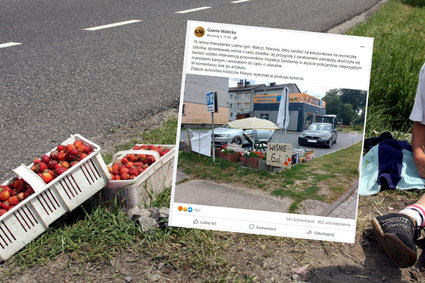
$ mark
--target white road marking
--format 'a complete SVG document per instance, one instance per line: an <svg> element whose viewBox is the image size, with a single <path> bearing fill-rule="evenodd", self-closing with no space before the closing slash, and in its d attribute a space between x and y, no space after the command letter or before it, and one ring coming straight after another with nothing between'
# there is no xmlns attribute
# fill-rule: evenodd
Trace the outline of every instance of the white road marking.
<svg viewBox="0 0 425 283"><path fill-rule="evenodd" d="M235 1L232 1L230 2L235 4L238 3L248 2L251 0L239 0Z"/></svg>
<svg viewBox="0 0 425 283"><path fill-rule="evenodd" d="M110 28L114 27L119 26L130 24L138 22L140 22L143 20L130 20L128 21L119 22L111 24L110 24L99 26L88 28L87 28L83 30L93 31L103 29Z"/></svg>
<svg viewBox="0 0 425 283"><path fill-rule="evenodd" d="M211 8L212 7L200 7L198 8L190 9L188 10L178 11L175 13L185 14L183 13L188 13L196 11L203 10Z"/></svg>
<svg viewBox="0 0 425 283"><path fill-rule="evenodd" d="M0 44L0 48L4 48L18 45L20 45L23 43L11 42L7 42L9 43Z"/></svg>

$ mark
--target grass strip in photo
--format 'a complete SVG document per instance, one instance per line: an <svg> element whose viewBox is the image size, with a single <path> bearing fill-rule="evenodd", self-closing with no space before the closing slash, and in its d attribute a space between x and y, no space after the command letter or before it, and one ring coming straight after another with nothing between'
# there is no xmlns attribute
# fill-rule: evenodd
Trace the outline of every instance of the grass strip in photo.
<svg viewBox="0 0 425 283"><path fill-rule="evenodd" d="M180 152L179 159L179 169L192 178L206 179L221 183L233 184L248 188L257 189L268 192L272 195L282 197L288 197L293 200L289 212L297 212L298 205L303 201L308 199L331 203L337 200L353 186L353 182L358 178L358 166L361 148L361 143L360 143L324 156L311 160L306 163L300 163L287 170L283 170L275 173L242 167L239 163L233 163L217 157L216 162L212 162L211 158L191 152Z"/></svg>

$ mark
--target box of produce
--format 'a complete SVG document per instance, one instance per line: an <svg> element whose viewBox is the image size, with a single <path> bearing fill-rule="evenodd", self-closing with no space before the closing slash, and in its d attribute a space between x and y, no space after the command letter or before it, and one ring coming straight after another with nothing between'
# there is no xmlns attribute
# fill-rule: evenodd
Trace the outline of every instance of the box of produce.
<svg viewBox="0 0 425 283"><path fill-rule="evenodd" d="M34 163L28 166L22 165L12 171L18 176L3 183L0 188L0 259L3 261L10 257L46 230L51 223L67 212L75 208L105 186L110 178L106 165L100 155L100 147L79 135L72 135L71 137L42 157L34 159Z"/></svg>
<svg viewBox="0 0 425 283"><path fill-rule="evenodd" d="M132 150L118 152L114 155L112 163L108 165L108 169L111 175L111 180L104 190L104 196L106 200L112 200L116 197L124 210L128 210L140 203L147 202L155 197L166 188L171 186L173 175L173 169L175 153L175 145L143 145L139 144L134 146Z"/></svg>
<svg viewBox="0 0 425 283"><path fill-rule="evenodd" d="M66 209L70 211L77 207L105 186L108 182L110 177L105 164L100 154L100 147L92 142L79 135L72 135L71 137L40 158L36 158L29 168L39 176L40 176L45 183L51 185L49 187L56 191L63 203ZM56 203L61 207L60 203ZM46 205L43 210L47 207Z"/></svg>
<svg viewBox="0 0 425 283"><path fill-rule="evenodd" d="M0 185L0 203L1 207L0 212L0 258L2 262L7 259L18 251L35 238L46 230L48 226L42 221L41 217L30 203L35 197L34 191L31 186L21 178L16 177Z"/></svg>

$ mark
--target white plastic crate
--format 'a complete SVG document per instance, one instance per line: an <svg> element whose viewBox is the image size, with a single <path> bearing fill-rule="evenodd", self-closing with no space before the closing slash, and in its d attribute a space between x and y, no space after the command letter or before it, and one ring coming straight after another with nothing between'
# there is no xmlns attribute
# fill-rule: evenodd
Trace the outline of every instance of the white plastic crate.
<svg viewBox="0 0 425 283"><path fill-rule="evenodd" d="M31 204L29 200L35 197L32 195L2 216L0 218L0 259L4 261L21 249L30 242L46 230L48 226L43 221Z"/></svg>
<svg viewBox="0 0 425 283"><path fill-rule="evenodd" d="M50 224L68 211L70 211L77 207L105 186L110 178L106 165L100 155L100 147L90 141L79 135L73 135L61 144L65 145L73 142L77 139L83 140L84 142L93 147L94 151L84 159L48 184L45 184L39 176L29 169L33 164L28 166L22 165L15 169L13 171L33 187L35 193L21 202L15 207L0 217L0 259L3 261L10 257L46 230ZM9 180L2 185L6 185L12 180Z"/></svg>
<svg viewBox="0 0 425 283"><path fill-rule="evenodd" d="M109 181L110 177L105 164L99 152L90 159L84 161L75 168L72 168L65 172L63 177L53 180L53 186L57 191L61 197L67 208L71 211L77 207L104 187Z"/></svg>
<svg viewBox="0 0 425 283"><path fill-rule="evenodd" d="M29 166L21 165L19 167L13 170L14 173L30 184L35 192L29 199L26 199L22 202L18 204L19 205L24 202L28 202L31 204L35 211L41 218L44 224L48 226L66 212L68 211L67 207L62 200L58 192L52 187L53 183L45 184L39 176L29 169L32 165ZM4 184L8 184L11 180L10 180Z"/></svg>
<svg viewBox="0 0 425 283"><path fill-rule="evenodd" d="M12 209L0 217L0 259L4 261L14 254L46 230L48 226L43 220L37 211L33 206L31 202L36 198L37 193L34 194L25 199ZM28 168L24 167L26 169L17 170L17 172L22 171L31 171L31 173L37 177L32 179L29 183L32 185L34 190L40 191L44 190L46 186L42 180ZM10 179L1 185L8 185L12 179Z"/></svg>
<svg viewBox="0 0 425 283"><path fill-rule="evenodd" d="M108 182L110 178L107 168L100 154L100 147L92 142L79 135L71 135L70 138L60 144L66 145L73 143L77 140L81 140L93 148L93 152L81 161L75 166L71 167L65 172L56 178L48 184L50 190L39 196L41 206L46 215L56 210L59 211L63 210L67 211L71 211L77 207L104 187ZM56 149L56 147L47 154ZM33 165L31 164L29 168Z"/></svg>
<svg viewBox="0 0 425 283"><path fill-rule="evenodd" d="M171 186L173 175L173 169L175 153L175 145L154 145L157 146L162 146L171 150L160 158L159 155L156 151L146 150L135 150L121 151L114 155L113 161L121 159L128 154L140 154L153 155L156 161L133 180L111 180L105 188L104 191L104 196L106 200L112 200L116 197L119 202L121 203L124 210L128 210L140 203L155 197L166 188ZM112 162L109 166L110 166L114 163Z"/></svg>

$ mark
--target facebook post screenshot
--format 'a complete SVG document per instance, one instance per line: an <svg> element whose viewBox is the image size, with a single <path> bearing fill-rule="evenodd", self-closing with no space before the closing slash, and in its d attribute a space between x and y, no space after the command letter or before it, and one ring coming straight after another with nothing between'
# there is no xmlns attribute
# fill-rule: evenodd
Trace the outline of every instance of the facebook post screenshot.
<svg viewBox="0 0 425 283"><path fill-rule="evenodd" d="M372 58L373 38L194 21L188 21L187 26L179 113L178 150L174 168L174 179L171 198L169 225L182 227L353 243L355 238L359 172Z"/></svg>

